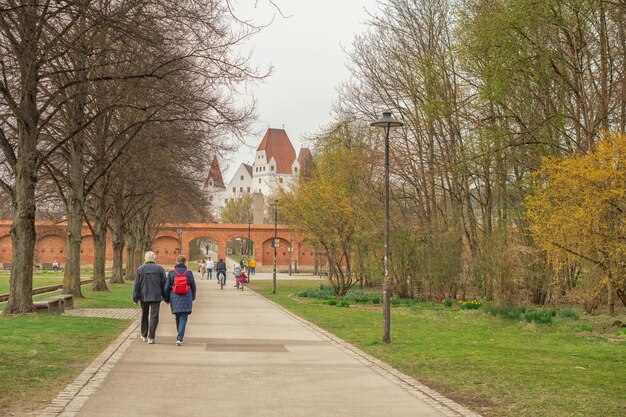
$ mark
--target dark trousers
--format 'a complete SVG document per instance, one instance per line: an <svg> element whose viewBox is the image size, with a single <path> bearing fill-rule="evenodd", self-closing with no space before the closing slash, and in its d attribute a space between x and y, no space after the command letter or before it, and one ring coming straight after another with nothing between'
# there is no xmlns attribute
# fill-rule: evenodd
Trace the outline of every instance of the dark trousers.
<svg viewBox="0 0 626 417"><path fill-rule="evenodd" d="M141 335L150 339L154 339L159 320L160 301L158 302L141 302L142 313L141 326Z"/></svg>

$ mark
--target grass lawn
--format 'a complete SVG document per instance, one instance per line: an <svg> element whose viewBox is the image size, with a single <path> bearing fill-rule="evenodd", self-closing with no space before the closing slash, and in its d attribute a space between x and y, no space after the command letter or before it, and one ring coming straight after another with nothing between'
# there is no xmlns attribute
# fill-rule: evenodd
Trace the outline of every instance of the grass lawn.
<svg viewBox="0 0 626 417"><path fill-rule="evenodd" d="M292 296L296 292L315 287L320 284L304 281L280 281L275 295L271 294L271 281L252 281L248 286L267 298L344 339L460 403L486 416L542 416L549 417L626 416L626 335L621 335L610 325L616 318L626 323L626 317L582 316L578 319L556 317L551 324L538 324L493 317L479 310L464 310L428 304L392 308L391 345L382 344L382 307L354 305L342 308Z"/></svg>
<svg viewBox="0 0 626 417"><path fill-rule="evenodd" d="M129 325L128 321L111 319L76 317L42 314L30 314L13 316L0 316L0 383L0 415L23 415L36 410L45 408L61 389L69 383L103 350Z"/></svg>

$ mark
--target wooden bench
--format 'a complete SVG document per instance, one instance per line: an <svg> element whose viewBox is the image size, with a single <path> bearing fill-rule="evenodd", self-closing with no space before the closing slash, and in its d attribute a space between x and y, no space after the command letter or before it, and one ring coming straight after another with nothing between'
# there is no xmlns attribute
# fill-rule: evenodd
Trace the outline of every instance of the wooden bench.
<svg viewBox="0 0 626 417"><path fill-rule="evenodd" d="M35 307L38 311L44 311L50 313L54 313L59 314L64 312L64 300L61 298L52 298L42 301L38 301L33 303Z"/></svg>
<svg viewBox="0 0 626 417"><path fill-rule="evenodd" d="M12 264L13 263L3 263L3 270L11 270Z"/></svg>
<svg viewBox="0 0 626 417"><path fill-rule="evenodd" d="M64 306L64 310L67 309L72 309L74 308L73 301L73 294L63 294L56 296L50 298L52 299L61 299L63 302Z"/></svg>
<svg viewBox="0 0 626 417"><path fill-rule="evenodd" d="M53 266L53 263L42 263L41 265L41 269L44 270L55 270ZM60 265L59 265L57 269L57 271L61 271L62 269Z"/></svg>

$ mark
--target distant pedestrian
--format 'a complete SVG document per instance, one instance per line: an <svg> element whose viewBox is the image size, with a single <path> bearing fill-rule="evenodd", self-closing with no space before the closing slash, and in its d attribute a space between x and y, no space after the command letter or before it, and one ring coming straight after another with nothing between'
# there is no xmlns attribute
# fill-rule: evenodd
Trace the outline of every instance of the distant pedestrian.
<svg viewBox="0 0 626 417"><path fill-rule="evenodd" d="M249 275L255 275L256 263L257 262L253 259L252 258L249 262L249 264L250 270Z"/></svg>
<svg viewBox="0 0 626 417"><path fill-rule="evenodd" d="M58 272L60 269L60 265L57 260L54 260L52 264L52 268L54 272Z"/></svg>
<svg viewBox="0 0 626 417"><path fill-rule="evenodd" d="M183 342L188 318L192 311L192 306L196 296L196 286L192 271L189 271L186 266L186 257L183 255L178 255L174 269L168 273L167 280L164 287L164 298L166 302L170 304L172 314L176 316L176 324L177 334L176 345L181 346Z"/></svg>
<svg viewBox="0 0 626 417"><path fill-rule="evenodd" d="M212 279L212 272L214 268L214 263L210 256L206 262L207 279Z"/></svg>
<svg viewBox="0 0 626 417"><path fill-rule="evenodd" d="M159 320L159 316L160 304L163 298L166 276L163 267L156 264L154 252L150 251L145 253L145 263L137 269L134 278L133 301L136 305L140 301L142 311L141 328L141 337L142 341L146 341L150 344L154 344L155 339L155 335Z"/></svg>
<svg viewBox="0 0 626 417"><path fill-rule="evenodd" d="M205 274L206 269L206 265L204 260L201 260L199 264L199 271L201 280L202 280Z"/></svg>
<svg viewBox="0 0 626 417"><path fill-rule="evenodd" d="M241 260L240 258L239 265L242 271L244 268L244 264L243 257Z"/></svg>

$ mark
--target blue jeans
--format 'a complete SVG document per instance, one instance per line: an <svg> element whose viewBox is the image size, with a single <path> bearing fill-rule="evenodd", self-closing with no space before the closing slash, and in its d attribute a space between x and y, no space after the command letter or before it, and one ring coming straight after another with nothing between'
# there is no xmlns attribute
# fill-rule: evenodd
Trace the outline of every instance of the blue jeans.
<svg viewBox="0 0 626 417"><path fill-rule="evenodd" d="M208 269L207 270L207 279L212 279L212 269L210 268Z"/></svg>
<svg viewBox="0 0 626 417"><path fill-rule="evenodd" d="M187 321L189 313L175 313L176 322L176 326L178 334L177 337L177 341L181 341L182 342L184 338Z"/></svg>

